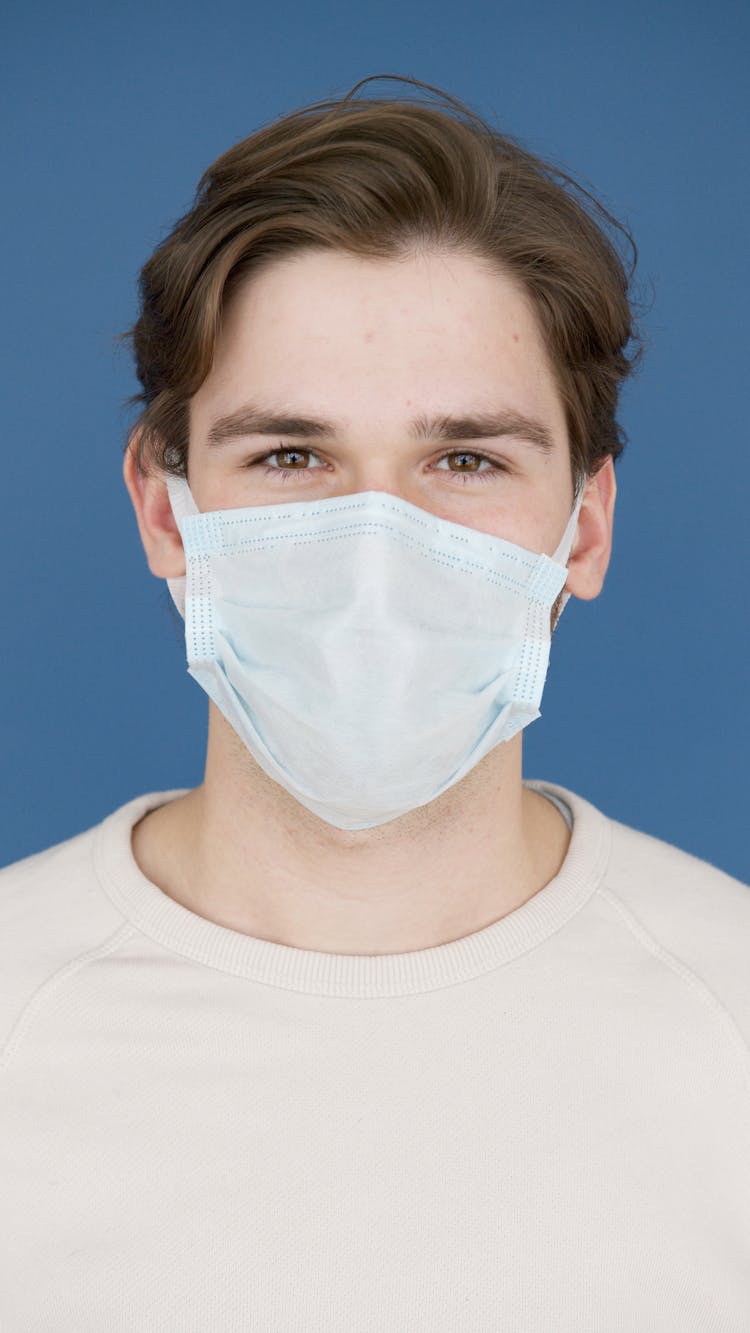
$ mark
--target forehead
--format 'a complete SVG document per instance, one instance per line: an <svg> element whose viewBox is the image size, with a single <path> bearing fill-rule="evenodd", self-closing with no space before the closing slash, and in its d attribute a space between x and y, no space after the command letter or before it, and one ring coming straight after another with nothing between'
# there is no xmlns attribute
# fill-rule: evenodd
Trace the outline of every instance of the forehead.
<svg viewBox="0 0 750 1333"><path fill-rule="evenodd" d="M276 319L303 332L315 328L330 334L343 316L352 332L370 332L374 339L416 327L428 332L447 332L453 325L486 333L507 331L510 326L539 340L540 333L531 301L518 279L477 257L461 253L427 250L398 259L369 259L339 251L309 248L266 262L239 284L225 310L224 328L230 332L249 331L254 321L273 310ZM375 319L378 327L362 329Z"/></svg>
<svg viewBox="0 0 750 1333"><path fill-rule="evenodd" d="M239 283L225 307L211 373L194 399L197 409L209 398L266 390L276 396L316 401L323 415L323 396L331 413L335 402L339 415L367 408L383 413L391 403L409 407L452 406L444 400L454 392L462 398L546 414L551 428L564 430L564 415L533 303L517 279L480 258L456 252L425 251L400 259L367 259L339 251L308 249L269 261Z"/></svg>

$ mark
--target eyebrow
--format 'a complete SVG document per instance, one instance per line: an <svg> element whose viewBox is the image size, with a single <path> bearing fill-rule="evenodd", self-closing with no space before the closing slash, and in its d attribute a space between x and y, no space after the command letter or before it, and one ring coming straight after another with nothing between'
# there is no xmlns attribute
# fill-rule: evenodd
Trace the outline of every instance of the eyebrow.
<svg viewBox="0 0 750 1333"><path fill-rule="evenodd" d="M476 412L460 415L418 415L409 422L409 436L416 440L430 440L455 441L498 438L512 435L548 455L554 451L554 441L550 430L540 421L514 410L507 409L493 412ZM210 447L220 446L236 438L256 435L267 436L280 435L305 439L338 438L340 429L334 421L300 415L295 410L282 413L265 410L253 404L247 404L236 411L215 420L209 428L207 442Z"/></svg>

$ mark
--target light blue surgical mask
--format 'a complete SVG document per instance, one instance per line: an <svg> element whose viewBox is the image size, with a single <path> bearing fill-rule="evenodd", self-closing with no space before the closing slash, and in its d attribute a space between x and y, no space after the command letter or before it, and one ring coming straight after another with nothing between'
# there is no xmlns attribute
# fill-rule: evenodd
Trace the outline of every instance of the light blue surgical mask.
<svg viewBox="0 0 750 1333"><path fill-rule="evenodd" d="M198 512L186 480L169 476L166 485L186 556L186 575L167 582L185 623L188 671L212 699L262 769L310 811L339 829L358 830L383 824L428 803L464 777L491 750L537 718L551 650L550 610L565 581L582 498L581 492L553 556L536 553L498 537L446 520L389 493L373 491L319 500Z"/></svg>

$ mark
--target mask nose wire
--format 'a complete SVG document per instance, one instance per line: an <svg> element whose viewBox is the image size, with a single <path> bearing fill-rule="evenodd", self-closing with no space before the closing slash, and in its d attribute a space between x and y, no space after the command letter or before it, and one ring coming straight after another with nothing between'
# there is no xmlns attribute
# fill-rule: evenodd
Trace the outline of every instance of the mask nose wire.
<svg viewBox="0 0 750 1333"><path fill-rule="evenodd" d="M186 478L167 473L166 485L173 514L179 529L181 518L200 514ZM574 538L584 493L582 488L575 503L558 546L550 558L556 563L567 565ZM167 579L170 594L183 620L185 616L185 597L186 575ZM571 595L565 591L562 595L562 609Z"/></svg>
<svg viewBox="0 0 750 1333"><path fill-rule="evenodd" d="M173 514L179 526L181 518L199 514L199 510L192 495L187 479L167 473L166 484ZM583 497L583 487L575 503L559 543L551 559L562 564L566 564L571 550Z"/></svg>

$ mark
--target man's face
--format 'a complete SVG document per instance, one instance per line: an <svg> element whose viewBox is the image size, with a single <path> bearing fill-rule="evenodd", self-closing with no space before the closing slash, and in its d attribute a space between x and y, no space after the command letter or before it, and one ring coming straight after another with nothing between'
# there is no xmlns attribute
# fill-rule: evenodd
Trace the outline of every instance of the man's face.
<svg viewBox="0 0 750 1333"><path fill-rule="evenodd" d="M226 312L211 372L190 403L189 483L200 510L314 500L371 490L390 492L440 517L507 539L533 551L554 552L573 506L566 419L531 304L513 278L491 271L473 256L430 252L402 261L360 259L341 252L315 250L277 260L239 286ZM412 433L413 418L475 418L480 415L526 418L549 436L548 451L531 442L519 420L508 433L481 439L470 427L449 438L439 436L433 423L422 437ZM287 427L260 434L258 422L234 423L234 434L211 444L210 430L245 409L283 417L324 420L332 427L312 435Z"/></svg>

